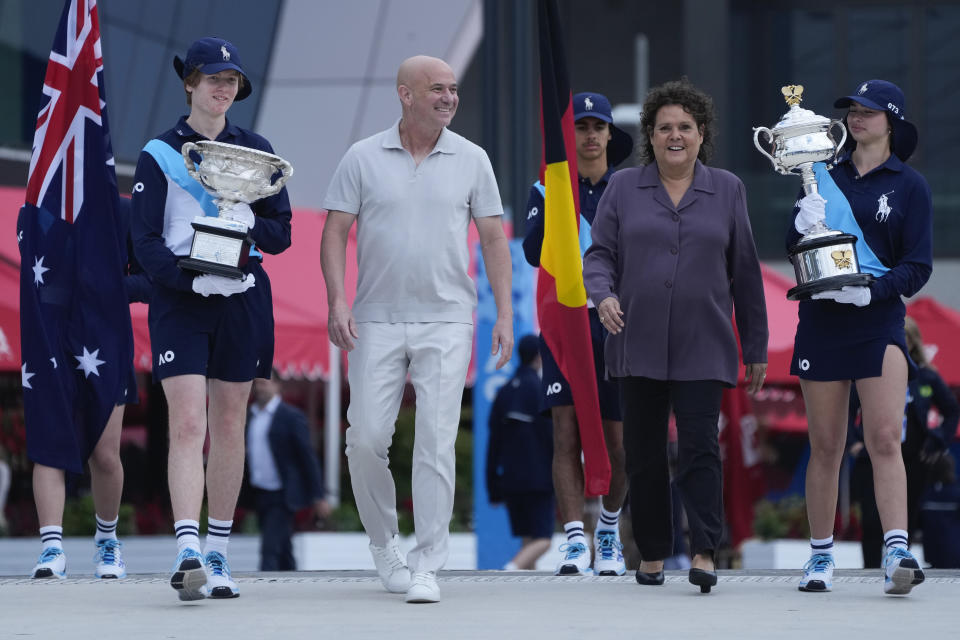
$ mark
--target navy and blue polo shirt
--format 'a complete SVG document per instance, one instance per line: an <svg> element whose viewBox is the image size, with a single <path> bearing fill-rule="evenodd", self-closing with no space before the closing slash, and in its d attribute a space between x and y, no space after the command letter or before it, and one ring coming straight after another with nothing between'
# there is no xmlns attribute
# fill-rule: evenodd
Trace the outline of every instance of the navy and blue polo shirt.
<svg viewBox="0 0 960 640"><path fill-rule="evenodd" d="M538 180L530 189L527 205L526 233L522 245L527 263L538 268L544 235L544 187ZM595 185L589 179L578 175L579 199L581 220L579 231L581 255L586 251L591 241L590 229L596 214L599 201L605 190L611 176L615 170L611 167Z"/></svg>
<svg viewBox="0 0 960 640"><path fill-rule="evenodd" d="M189 254L193 230L190 223L195 216L216 215L216 208L211 197L198 182L188 176L180 150L187 141L197 142L207 139L189 126L184 115L174 127L147 143L140 155L136 171L132 202L131 230L136 257L155 284L183 291L191 291L194 272L181 270L177 264L178 259ZM291 208L285 187L279 193L253 203L251 207L256 216L256 224L249 232L259 250L273 254L279 253L289 247L291 240ZM267 140L260 135L230 124L229 120L215 141L242 146L273 153L273 149Z"/></svg>
<svg viewBox="0 0 960 640"><path fill-rule="evenodd" d="M840 228L839 230L860 235L876 262L876 273L882 273L870 284L871 302L864 307L824 300L801 301L799 305L799 325L792 371L799 376L797 354L815 350L828 360L830 350L858 344L898 344L905 350L903 331L905 308L900 296L912 296L922 288L932 272L932 199L930 189L924 177L892 154L884 163L862 176L858 172L849 153L839 159L829 175L849 204L857 229ZM801 237L791 222L787 235L787 247L794 245ZM853 360L852 354L844 353L846 360ZM811 379L842 379L846 378L823 378L818 376ZM800 207L795 207L794 219Z"/></svg>

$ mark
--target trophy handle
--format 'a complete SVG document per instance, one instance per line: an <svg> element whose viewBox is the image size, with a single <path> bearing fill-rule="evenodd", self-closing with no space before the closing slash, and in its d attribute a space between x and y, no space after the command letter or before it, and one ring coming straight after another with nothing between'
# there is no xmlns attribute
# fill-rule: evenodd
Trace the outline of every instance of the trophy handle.
<svg viewBox="0 0 960 640"><path fill-rule="evenodd" d="M268 197L274 195L279 192L287 181L293 174L293 167L289 162L277 156L275 164L275 168L282 173L273 184L265 188L261 193L260 197Z"/></svg>
<svg viewBox="0 0 960 640"><path fill-rule="evenodd" d="M836 151L834 158L835 159L837 155L843 147L847 138L847 131L844 125L842 120L836 119L831 121L830 127L831 131L835 126L839 127L842 133L840 141L837 146Z"/></svg>
<svg viewBox="0 0 960 640"><path fill-rule="evenodd" d="M774 169L778 172L782 173L782 172L777 162L773 156L762 147L759 140L759 136L761 133L765 133L768 140L772 142L773 138L773 135L769 128L765 127L756 127L753 129L754 133L753 140L756 148L762 154L769 159Z"/></svg>
<svg viewBox="0 0 960 640"><path fill-rule="evenodd" d="M202 185L203 183L192 159L190 155L191 152L198 149L198 145L193 142L186 142L181 148L181 153L183 157L187 171L191 178L192 178Z"/></svg>

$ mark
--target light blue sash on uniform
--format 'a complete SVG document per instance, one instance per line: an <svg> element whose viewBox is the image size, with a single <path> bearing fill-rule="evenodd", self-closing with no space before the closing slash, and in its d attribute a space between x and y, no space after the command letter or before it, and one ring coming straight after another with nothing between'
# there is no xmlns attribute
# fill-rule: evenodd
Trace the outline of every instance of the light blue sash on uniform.
<svg viewBox="0 0 960 640"><path fill-rule="evenodd" d="M168 144L158 139L152 139L142 149L153 157L164 174L196 200L207 217L218 217L219 211L212 197L199 182L191 177L188 172L182 155ZM262 258L262 254L251 245L249 256Z"/></svg>
<svg viewBox="0 0 960 640"><path fill-rule="evenodd" d="M864 239L863 233L845 196L837 186L830 175L824 163L814 163L814 169L817 180L819 193L826 201L826 224L830 228L857 236L856 250L860 271L878 277L882 276L890 270L883 265Z"/></svg>
<svg viewBox="0 0 960 640"><path fill-rule="evenodd" d="M592 243L591 225L581 214L580 218L579 231L579 243L581 256L583 256ZM538 180L534 185L534 186L545 200L545 187Z"/></svg>

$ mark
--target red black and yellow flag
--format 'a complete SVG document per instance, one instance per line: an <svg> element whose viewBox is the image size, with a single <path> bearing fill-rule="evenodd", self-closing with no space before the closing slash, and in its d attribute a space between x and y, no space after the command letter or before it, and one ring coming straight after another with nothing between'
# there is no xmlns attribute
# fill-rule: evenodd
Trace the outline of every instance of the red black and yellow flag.
<svg viewBox="0 0 960 640"><path fill-rule="evenodd" d="M538 4L541 107L543 158L541 181L545 188L544 233L537 290L537 308L542 334L561 371L571 386L584 456L585 493L591 496L604 495L609 491L610 465L603 435L598 396L578 234L579 210L572 98L557 7L555 0L541 0Z"/></svg>

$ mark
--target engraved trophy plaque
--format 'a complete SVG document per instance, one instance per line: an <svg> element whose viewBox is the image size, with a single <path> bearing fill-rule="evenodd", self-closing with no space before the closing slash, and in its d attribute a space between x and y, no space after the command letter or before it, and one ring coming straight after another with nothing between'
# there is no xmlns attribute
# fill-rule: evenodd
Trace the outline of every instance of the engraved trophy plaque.
<svg viewBox="0 0 960 640"><path fill-rule="evenodd" d="M290 163L275 155L254 149L214 141L186 142L181 151L188 173L213 196L219 216L196 216L191 224L195 231L189 256L178 261L180 268L238 279L245 277L242 268L247 262L251 245L246 224L230 218L229 211L238 203L251 203L279 192L293 173ZM200 162L195 164L192 155L199 156Z"/></svg>
<svg viewBox="0 0 960 640"><path fill-rule="evenodd" d="M813 165L818 162L832 163L846 139L847 133L841 120L831 120L800 107L803 89L802 85L789 85L781 89L789 109L772 129L765 127L754 127L754 144L759 151L770 160L775 170L784 175L801 175L804 194L816 193L818 189ZM788 291L787 298L793 300L804 300L819 292L839 289L845 286L866 286L873 280L873 276L860 272L856 249L857 236L831 229L821 221L788 251L795 270L797 285ZM764 149L759 139L761 134L765 135L772 151ZM836 142L831 132L837 126L841 133L840 141Z"/></svg>

